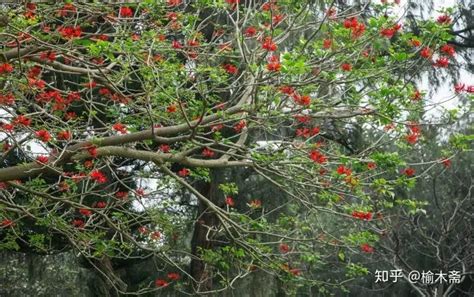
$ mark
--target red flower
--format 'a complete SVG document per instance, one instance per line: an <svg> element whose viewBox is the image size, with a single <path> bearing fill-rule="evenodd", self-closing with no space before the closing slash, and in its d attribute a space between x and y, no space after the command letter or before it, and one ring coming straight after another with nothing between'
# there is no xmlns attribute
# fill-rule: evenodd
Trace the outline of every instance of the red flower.
<svg viewBox="0 0 474 297"><path fill-rule="evenodd" d="M411 99L415 101L416 101L420 100L422 95L420 91L418 90L415 91L415 92L411 94Z"/></svg>
<svg viewBox="0 0 474 297"><path fill-rule="evenodd" d="M8 63L2 63L4 64L0 64L0 74L6 73L10 73L13 72L14 69L12 65Z"/></svg>
<svg viewBox="0 0 474 297"><path fill-rule="evenodd" d="M224 64L223 67L226 72L230 74L234 75L238 73L238 68L235 66L231 64Z"/></svg>
<svg viewBox="0 0 474 297"><path fill-rule="evenodd" d="M361 245L361 250L366 253L372 253L374 252L374 248L368 244L366 243L365 243Z"/></svg>
<svg viewBox="0 0 474 297"><path fill-rule="evenodd" d="M127 129L126 126L120 123L117 123L112 126L112 128L116 131L122 133L120 134L125 134L127 133Z"/></svg>
<svg viewBox="0 0 474 297"><path fill-rule="evenodd" d="M311 151L309 155L310 159L319 164L323 164L327 162L327 157L318 151L314 150L312 151Z"/></svg>
<svg viewBox="0 0 474 297"><path fill-rule="evenodd" d="M372 212L365 212L357 211L353 211L352 213L352 217L355 218L364 220L368 221L372 219Z"/></svg>
<svg viewBox="0 0 474 297"><path fill-rule="evenodd" d="M180 5L182 2L182 0L167 0L167 5L171 7L175 7Z"/></svg>
<svg viewBox="0 0 474 297"><path fill-rule="evenodd" d="M278 62L271 62L267 64L267 70L268 70L272 72L279 72L281 69L281 64Z"/></svg>
<svg viewBox="0 0 474 297"><path fill-rule="evenodd" d="M92 211L88 209L82 208L80 210L79 208L79 213L82 215L86 216L90 216L92 215Z"/></svg>
<svg viewBox="0 0 474 297"><path fill-rule="evenodd" d="M249 27L244 31L244 35L248 37L253 37L257 33L257 29L255 27L251 26Z"/></svg>
<svg viewBox="0 0 474 297"><path fill-rule="evenodd" d="M311 97L309 95L305 95L301 96L295 93L293 94L293 98L297 104L305 106L309 106L311 103Z"/></svg>
<svg viewBox="0 0 474 297"><path fill-rule="evenodd" d="M416 171L412 168L407 168L403 170L402 173L406 175L408 177L414 176L415 172Z"/></svg>
<svg viewBox="0 0 474 297"><path fill-rule="evenodd" d="M264 11L277 10L278 8L278 7L275 2L276 2L275 0L271 0L269 1L264 3L261 8Z"/></svg>
<svg viewBox="0 0 474 297"><path fill-rule="evenodd" d="M185 177L189 175L190 174L190 170L186 168L182 168L182 169L178 171L178 175L182 177Z"/></svg>
<svg viewBox="0 0 474 297"><path fill-rule="evenodd" d="M279 250L281 253L285 253L284 254L289 252L290 250L290 248L288 244L282 243L279 246Z"/></svg>
<svg viewBox="0 0 474 297"><path fill-rule="evenodd" d="M207 148L204 148L202 152L202 156L209 158L211 158L215 155L214 151L211 150Z"/></svg>
<svg viewBox="0 0 474 297"><path fill-rule="evenodd" d="M143 188L138 188L135 190L135 194L140 197L141 197L145 196L145 192Z"/></svg>
<svg viewBox="0 0 474 297"><path fill-rule="evenodd" d="M212 125L211 127L211 131L213 132L217 132L221 130L224 127L223 124L215 124L217 125Z"/></svg>
<svg viewBox="0 0 474 297"><path fill-rule="evenodd" d="M266 37L262 45L262 48L267 50L268 51L276 51L278 49L277 45L273 42L271 37Z"/></svg>
<svg viewBox="0 0 474 297"><path fill-rule="evenodd" d="M50 60L48 61L53 62L57 59L56 54L54 51L47 51L45 52L41 52L40 55L40 59L43 60Z"/></svg>
<svg viewBox="0 0 474 297"><path fill-rule="evenodd" d="M13 123L17 125L30 126L31 122L31 119L28 118L23 115L19 115L14 119Z"/></svg>
<svg viewBox="0 0 474 297"><path fill-rule="evenodd" d="M234 130L238 133L240 133L246 126L246 122L245 120L241 120L236 124L234 126Z"/></svg>
<svg viewBox="0 0 474 297"><path fill-rule="evenodd" d="M168 113L172 113L176 112L177 108L175 104L172 104L168 106L166 110L167 110Z"/></svg>
<svg viewBox="0 0 474 297"><path fill-rule="evenodd" d="M8 105L6 106L13 105L15 103L15 99L12 93L8 93L10 94L2 95L0 93L0 105Z"/></svg>
<svg viewBox="0 0 474 297"><path fill-rule="evenodd" d="M103 183L107 182L107 178L102 172L98 170L95 170L90 173L90 177L94 180L99 183Z"/></svg>
<svg viewBox="0 0 474 297"><path fill-rule="evenodd" d="M107 203L103 201L100 201L96 203L96 208L105 208L107 205Z"/></svg>
<svg viewBox="0 0 474 297"><path fill-rule="evenodd" d="M458 93L462 93L460 92L464 91L465 87L465 84L461 83L459 83L455 85L454 88L455 92Z"/></svg>
<svg viewBox="0 0 474 297"><path fill-rule="evenodd" d="M94 166L94 162L91 160L88 160L84 161L84 167L89 169L93 167Z"/></svg>
<svg viewBox="0 0 474 297"><path fill-rule="evenodd" d="M132 8L125 6L124 7L120 7L119 12L119 16L121 17L128 18L126 17L131 17L133 16L133 12Z"/></svg>
<svg viewBox="0 0 474 297"><path fill-rule="evenodd" d="M263 205L262 204L261 200L257 199L255 199L251 201L250 202L249 206L252 208L259 208Z"/></svg>
<svg viewBox="0 0 474 297"><path fill-rule="evenodd" d="M352 69L352 65L348 63L344 63L341 65L341 69L345 71L351 71Z"/></svg>
<svg viewBox="0 0 474 297"><path fill-rule="evenodd" d="M424 47L420 52L421 57L428 59L432 57L432 50L428 47Z"/></svg>
<svg viewBox="0 0 474 297"><path fill-rule="evenodd" d="M72 14L76 12L77 11L76 7L72 4L70 3L66 3L59 11L59 15L63 17L68 15L70 13Z"/></svg>
<svg viewBox="0 0 474 297"><path fill-rule="evenodd" d="M340 175L344 175L348 176L352 174L352 173L351 169L348 168L343 165L340 165L337 169L337 173Z"/></svg>
<svg viewBox="0 0 474 297"><path fill-rule="evenodd" d="M406 134L405 138L408 143L414 145L418 140L419 134L415 133L411 133L407 135Z"/></svg>
<svg viewBox="0 0 474 297"><path fill-rule="evenodd" d="M290 273L295 276L299 276L301 274L301 270L297 268L293 268L289 270Z"/></svg>
<svg viewBox="0 0 474 297"><path fill-rule="evenodd" d="M451 46L447 44L446 44L442 46L440 50L445 54L449 56L453 56L455 55L455 51L454 47Z"/></svg>
<svg viewBox="0 0 474 297"><path fill-rule="evenodd" d="M309 122L311 119L311 117L306 115L295 115L294 117L299 123L303 123L304 124L309 123Z"/></svg>
<svg viewBox="0 0 474 297"><path fill-rule="evenodd" d="M275 26L279 24L284 18L284 15L280 14L276 14L278 15L274 15L272 18L272 22L273 26Z"/></svg>
<svg viewBox="0 0 474 297"><path fill-rule="evenodd" d="M43 130L36 131L35 134L37 138L44 142L49 142L52 138L50 134L47 130L41 129Z"/></svg>
<svg viewBox="0 0 474 297"><path fill-rule="evenodd" d="M377 167L376 163L372 162L370 162L367 164L367 168L370 170L372 170L376 168Z"/></svg>
<svg viewBox="0 0 474 297"><path fill-rule="evenodd" d="M447 168L451 166L451 160L449 159L444 159L440 161L442 162L441 163Z"/></svg>
<svg viewBox="0 0 474 297"><path fill-rule="evenodd" d="M81 36L82 35L82 31L80 26L74 26L76 27L70 26L66 27L60 27L58 30L58 31L62 36L63 38L68 39L76 38Z"/></svg>
<svg viewBox="0 0 474 297"><path fill-rule="evenodd" d="M170 146L166 144L161 144L163 145L160 145L159 149L164 153L169 153L170 149Z"/></svg>
<svg viewBox="0 0 474 297"><path fill-rule="evenodd" d="M295 90L293 87L289 86L282 86L281 88L280 86L280 91L285 94L290 96L294 94Z"/></svg>
<svg viewBox="0 0 474 297"><path fill-rule="evenodd" d="M323 48L326 49L327 49L331 48L332 44L332 40L330 39L324 39L323 44Z"/></svg>
<svg viewBox="0 0 474 297"><path fill-rule="evenodd" d="M148 232L147 228L145 226L141 226L138 228L138 232L142 234L147 234Z"/></svg>
<svg viewBox="0 0 474 297"><path fill-rule="evenodd" d="M14 226L14 222L12 220L8 219L4 218L6 219L4 219L0 222L0 226L3 228L10 227L10 226Z"/></svg>
<svg viewBox="0 0 474 297"><path fill-rule="evenodd" d="M152 240L159 240L161 237L161 233L159 231L155 231L151 233L150 236Z"/></svg>
<svg viewBox="0 0 474 297"><path fill-rule="evenodd" d="M417 47L421 45L421 41L415 38L414 38L410 40L410 44L414 47Z"/></svg>
<svg viewBox="0 0 474 297"><path fill-rule="evenodd" d="M344 27L348 29L352 28L357 27L359 23L358 22L357 18L355 17L351 17L351 18L344 20L343 25Z"/></svg>
<svg viewBox="0 0 474 297"><path fill-rule="evenodd" d="M169 283L165 280L161 279L157 279L155 282L156 287L165 287L169 285Z"/></svg>
<svg viewBox="0 0 474 297"><path fill-rule="evenodd" d="M396 32L397 31L392 28L384 28L386 29L382 29L380 33L383 36L390 39L390 38L394 37L393 36Z"/></svg>
<svg viewBox="0 0 474 297"><path fill-rule="evenodd" d="M167 278L173 281L176 281L180 279L180 274L176 272L170 272L167 274Z"/></svg>
<svg viewBox="0 0 474 297"><path fill-rule="evenodd" d="M69 131L66 130L58 132L57 137L58 140L70 140L72 136L72 133Z"/></svg>
<svg viewBox="0 0 474 297"><path fill-rule="evenodd" d="M227 196L225 200L225 204L231 207L234 207L235 206L235 202L233 198L231 196Z"/></svg>
<svg viewBox="0 0 474 297"><path fill-rule="evenodd" d="M469 86L466 88L466 92L470 93L474 93L474 84L473 86Z"/></svg>
<svg viewBox="0 0 474 297"><path fill-rule="evenodd" d="M451 23L452 21L451 17L445 14L446 15L442 15L437 18L437 22L440 24L442 24L447 25Z"/></svg>
<svg viewBox="0 0 474 297"><path fill-rule="evenodd" d="M84 228L85 223L84 222L82 219L75 219L72 221L72 225L77 228L81 228L80 229Z"/></svg>
<svg viewBox="0 0 474 297"><path fill-rule="evenodd" d="M42 156L37 156L36 161L40 164L44 164L48 163L49 159L48 156L40 155Z"/></svg>
<svg viewBox="0 0 474 297"><path fill-rule="evenodd" d="M183 46L179 41L175 40L173 40L172 43L172 48L177 49L182 49L183 47Z"/></svg>
<svg viewBox="0 0 474 297"><path fill-rule="evenodd" d="M441 57L436 60L436 62L432 65L436 67L447 68L449 64L449 62L448 58L444 57Z"/></svg>
<svg viewBox="0 0 474 297"><path fill-rule="evenodd" d="M126 191L119 191L115 193L115 197L118 199L122 200L126 200L128 196L129 193Z"/></svg>

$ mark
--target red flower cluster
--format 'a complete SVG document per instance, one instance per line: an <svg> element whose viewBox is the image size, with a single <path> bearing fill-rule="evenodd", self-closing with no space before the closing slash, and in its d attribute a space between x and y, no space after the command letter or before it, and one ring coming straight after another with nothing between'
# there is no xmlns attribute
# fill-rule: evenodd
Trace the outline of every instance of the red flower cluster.
<svg viewBox="0 0 474 297"><path fill-rule="evenodd" d="M98 170L95 170L90 173L91 180L92 179L99 183L103 183L107 182L107 178L102 172Z"/></svg>
<svg viewBox="0 0 474 297"><path fill-rule="evenodd" d="M400 24L396 24L390 28L385 28L381 30L380 34L385 37L389 39L393 37L394 34L399 31L402 25Z"/></svg>
<svg viewBox="0 0 474 297"><path fill-rule="evenodd" d="M75 6L71 3L66 3L58 12L59 15L63 17L68 16L70 14L74 14L77 10Z"/></svg>
<svg viewBox="0 0 474 297"><path fill-rule="evenodd" d="M446 168L450 167L452 162L451 161L450 159L445 159L441 160L441 162Z"/></svg>
<svg viewBox="0 0 474 297"><path fill-rule="evenodd" d="M452 21L451 17L445 14L446 15L442 15L437 18L437 22L440 24L447 25L449 25Z"/></svg>
<svg viewBox="0 0 474 297"><path fill-rule="evenodd" d="M371 220L373 215L372 212L352 211L352 217L355 218L368 221Z"/></svg>
<svg viewBox="0 0 474 297"><path fill-rule="evenodd" d="M186 168L182 168L182 169L178 171L178 175L182 177L185 177L189 175L190 174L190 170Z"/></svg>
<svg viewBox="0 0 474 297"><path fill-rule="evenodd" d="M81 229L84 228L85 223L84 222L82 219L75 219L72 221L72 225L77 228Z"/></svg>
<svg viewBox="0 0 474 297"><path fill-rule="evenodd" d="M170 272L167 274L167 278L173 281L176 281L180 279L180 274L176 272Z"/></svg>
<svg viewBox="0 0 474 297"><path fill-rule="evenodd" d="M233 207L235 206L235 202L233 198L231 196L227 196L225 200L225 204L229 206L229 207Z"/></svg>
<svg viewBox="0 0 474 297"><path fill-rule="evenodd" d="M211 158L215 155L214 151L211 150L207 148L204 148L202 152L202 156L207 158Z"/></svg>
<svg viewBox="0 0 474 297"><path fill-rule="evenodd" d="M40 130L35 132L35 136L40 140L46 143L47 142L49 142L52 138L50 134L47 130L42 129Z"/></svg>
<svg viewBox="0 0 474 297"><path fill-rule="evenodd" d="M298 104L304 106L309 106L311 103L311 97L308 95L300 95L297 93L295 91L292 95L293 100Z"/></svg>
<svg viewBox="0 0 474 297"><path fill-rule="evenodd" d="M257 199L255 199L251 201L250 202L249 206L252 208L259 208L263 205L262 204L261 200Z"/></svg>
<svg viewBox="0 0 474 297"><path fill-rule="evenodd" d="M466 86L466 85L462 83L457 83L454 88L456 93L460 93L464 91L468 92L469 93L474 93L474 85L470 86Z"/></svg>
<svg viewBox="0 0 474 297"><path fill-rule="evenodd" d="M166 287L170 284L165 280L161 279L157 279L155 282L156 287Z"/></svg>
<svg viewBox="0 0 474 297"><path fill-rule="evenodd" d="M330 39L324 39L323 44L323 48L326 49L327 49L331 48L332 44L332 40Z"/></svg>
<svg viewBox="0 0 474 297"><path fill-rule="evenodd" d="M271 71L272 72L276 72L280 71L281 67L280 60L279 62L279 57L275 55L273 55L268 58L269 62L267 65L267 70Z"/></svg>
<svg viewBox="0 0 474 297"><path fill-rule="evenodd" d="M48 163L49 159L47 156L41 155L42 156L37 156L36 161L40 164L44 164Z"/></svg>
<svg viewBox="0 0 474 297"><path fill-rule="evenodd" d="M407 176L407 177L411 177L415 175L415 170L412 168L407 168L405 169L401 172Z"/></svg>
<svg viewBox="0 0 474 297"><path fill-rule="evenodd" d="M79 208L79 213L84 216L90 216L92 215L92 211L88 209L82 208L80 210Z"/></svg>
<svg viewBox="0 0 474 297"><path fill-rule="evenodd" d="M365 243L361 245L361 250L366 253L372 253L374 252L374 248L368 244L366 243Z"/></svg>
<svg viewBox="0 0 474 297"><path fill-rule="evenodd" d="M7 218L3 219L0 223L0 227L4 228L9 227L14 225L13 221L9 219L5 219Z"/></svg>
<svg viewBox="0 0 474 297"><path fill-rule="evenodd" d="M124 7L120 7L119 12L119 16L121 17L128 18L126 17L131 17L133 16L133 12L132 8L125 6Z"/></svg>
<svg viewBox="0 0 474 297"><path fill-rule="evenodd" d="M227 73L234 75L238 73L238 69L235 65L229 64L225 64L222 66Z"/></svg>
<svg viewBox="0 0 474 297"><path fill-rule="evenodd" d="M433 66L443 68L447 68L449 64L449 62L448 58L444 57L441 57L437 59L433 65Z"/></svg>
<svg viewBox="0 0 474 297"><path fill-rule="evenodd" d="M15 103L15 99L12 93L5 94L7 95L0 94L0 105L8 105L6 106L13 105Z"/></svg>
<svg viewBox="0 0 474 297"><path fill-rule="evenodd" d="M353 39L354 38L357 38L361 36L365 31L365 26L363 23L359 23L356 17L352 17L347 19L343 22L343 26L346 28L351 30Z"/></svg>
<svg viewBox="0 0 474 297"><path fill-rule="evenodd" d="M446 44L444 45L440 48L440 50L441 52L449 56L453 57L455 55L455 51L454 47L451 46L447 44Z"/></svg>
<svg viewBox="0 0 474 297"><path fill-rule="evenodd" d="M343 165L340 165L339 167L338 165L337 172L339 175L343 175L350 176L352 173L351 169L348 168Z"/></svg>
<svg viewBox="0 0 474 297"><path fill-rule="evenodd" d="M13 72L14 69L12 65L8 63L2 63L4 64L0 64L0 74L6 73L10 73Z"/></svg>
<svg viewBox="0 0 474 297"><path fill-rule="evenodd" d="M130 194L126 191L119 191L115 193L115 197L118 199L122 200L126 200L128 198L128 194Z"/></svg>
<svg viewBox="0 0 474 297"><path fill-rule="evenodd" d="M271 37L266 37L264 40L263 45L262 43L262 48L267 50L268 51L276 51L278 49L277 45L273 42Z"/></svg>
<svg viewBox="0 0 474 297"><path fill-rule="evenodd" d="M183 0L167 0L167 5L171 7L175 7L181 5L182 1Z"/></svg>
<svg viewBox="0 0 474 297"><path fill-rule="evenodd" d="M432 50L428 47L424 47L420 52L421 57L428 59L430 59L431 58L433 54Z"/></svg>
<svg viewBox="0 0 474 297"><path fill-rule="evenodd" d="M96 208L105 208L107 205L107 203L103 201L98 201L96 204Z"/></svg>
<svg viewBox="0 0 474 297"><path fill-rule="evenodd" d="M299 137L308 138L308 137L316 135L320 133L320 129L319 127L315 127L311 129L306 127L304 128L300 128L296 130L296 136Z"/></svg>
<svg viewBox="0 0 474 297"><path fill-rule="evenodd" d="M418 124L414 123L407 124L410 131L405 137L406 141L410 144L413 145L418 141L419 137L421 134L421 130Z"/></svg>
<svg viewBox="0 0 474 297"><path fill-rule="evenodd" d="M233 127L236 132L239 133L246 127L246 121L244 120L240 120L237 124L233 125L235 126Z"/></svg>
<svg viewBox="0 0 474 297"><path fill-rule="evenodd" d="M327 157L318 151L314 150L310 152L309 157L310 159L319 164L323 164L327 162Z"/></svg>
<svg viewBox="0 0 474 297"><path fill-rule="evenodd" d="M57 133L57 138L58 140L62 140L66 141L71 139L72 137L72 133L70 131L64 130L65 131L61 131Z"/></svg>
<svg viewBox="0 0 474 297"><path fill-rule="evenodd" d="M60 33L63 38L67 39L71 39L80 37L82 35L82 31L80 26L70 26L66 27L62 27L58 28L58 32Z"/></svg>
<svg viewBox="0 0 474 297"><path fill-rule="evenodd" d="M288 244L282 243L279 246L279 250L281 253L285 253L284 254L289 252L290 250L290 248Z"/></svg>
<svg viewBox="0 0 474 297"><path fill-rule="evenodd" d="M372 170L376 168L377 167L376 163L372 162L368 162L370 163L367 163L367 168L370 170Z"/></svg>
<svg viewBox="0 0 474 297"><path fill-rule="evenodd" d="M418 90L414 90L416 91L411 94L411 99L415 101L417 101L421 99L422 95L420 91Z"/></svg>
<svg viewBox="0 0 474 297"><path fill-rule="evenodd" d="M349 63L344 63L341 65L341 69L344 71L351 71L352 69L352 65Z"/></svg>
<svg viewBox="0 0 474 297"><path fill-rule="evenodd" d="M256 35L257 31L257 29L255 27L251 26L249 27L244 31L244 35L247 37L252 37Z"/></svg>
<svg viewBox="0 0 474 297"><path fill-rule="evenodd" d="M126 134L127 133L127 129L126 126L120 123L117 123L112 126L113 130L114 130L122 134Z"/></svg>

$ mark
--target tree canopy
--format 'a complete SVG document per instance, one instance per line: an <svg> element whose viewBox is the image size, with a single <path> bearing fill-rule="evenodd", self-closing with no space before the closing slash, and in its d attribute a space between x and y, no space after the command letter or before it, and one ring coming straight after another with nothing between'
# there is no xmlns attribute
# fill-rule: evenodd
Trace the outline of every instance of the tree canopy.
<svg viewBox="0 0 474 297"><path fill-rule="evenodd" d="M430 141L429 131L435 127L453 128L459 120L468 120L469 109L448 109L426 101L427 90L418 89L415 78L427 68L442 73L457 63L452 28L454 10L441 11L434 19L416 21L416 31L400 21L398 1L348 5L340 1L169 0L132 2L124 4L72 1L4 5L1 9L0 112L0 249L49 254L72 250L101 275L110 295L174 290L194 295L225 291L237 281L260 271L275 276L286 284L287 293L302 285L317 287L321 294L366 271L365 266L346 259L376 256L393 243L381 244L397 223L392 216L398 213L421 215L427 203L399 192L415 188L416 183L442 168L449 168L456 155L469 149L469 131L459 131L444 138L450 142L439 154L423 155L419 149ZM117 267L148 260L151 272L135 287L116 274ZM472 99L473 82L459 82L450 89L446 101ZM321 277L320 270L329 270L344 267L350 273L336 277ZM438 110L436 116L427 116L427 108ZM393 268L404 266L394 259ZM455 264L464 273L467 267Z"/></svg>

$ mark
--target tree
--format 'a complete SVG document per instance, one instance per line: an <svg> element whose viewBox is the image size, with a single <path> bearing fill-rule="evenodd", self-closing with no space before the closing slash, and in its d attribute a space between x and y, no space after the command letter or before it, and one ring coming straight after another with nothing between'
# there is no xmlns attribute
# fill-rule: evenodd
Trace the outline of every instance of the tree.
<svg viewBox="0 0 474 297"><path fill-rule="evenodd" d="M100 273L112 296L129 291L144 293L170 288L202 294L224 290L257 270L276 275L286 283L316 285L321 292L340 283L322 280L308 272L317 265L333 266L330 257L337 246L339 259L344 260L343 243L330 233L346 228L350 246L370 254L378 237L370 232L355 232L354 225L364 229L379 224L391 192L383 182L405 186L414 183L416 171L397 154L379 151L380 141L401 142L400 152L420 139L422 114L421 93L413 87L412 71L428 66L443 69L453 62L454 49L446 43L451 38L449 15L424 22L416 34L404 30L394 16L387 16L395 2L350 8L321 1L191 1L169 0L165 2L143 1L125 6L76 2L11 5L3 9L2 58L0 69L3 151L0 173L1 230L2 248L48 253L72 248ZM117 273L117 266L146 260L155 264L157 273L144 278L140 287L131 287ZM272 204L269 197L243 197L246 178L271 185L280 192L279 204ZM357 136L366 128L394 131L363 147L356 145ZM228 172L242 175L243 184L238 186ZM351 265L352 273L359 274L363 267ZM472 93L473 86L466 86L457 91ZM192 234L191 245L186 243L189 229Z"/></svg>

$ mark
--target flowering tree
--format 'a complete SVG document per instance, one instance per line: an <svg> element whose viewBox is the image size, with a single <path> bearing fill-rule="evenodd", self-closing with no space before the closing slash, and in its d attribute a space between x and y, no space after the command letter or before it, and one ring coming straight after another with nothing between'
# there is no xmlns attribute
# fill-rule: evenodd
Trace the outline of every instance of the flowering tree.
<svg viewBox="0 0 474 297"><path fill-rule="evenodd" d="M316 1L142 1L121 6L95 3L32 3L5 7L1 34L2 50L0 72L1 145L0 191L1 247L7 249L30 249L46 252L71 248L80 253L103 277L113 292L123 293L130 290L114 271L115 261L154 259L156 270L138 291L144 293L169 287L201 293L223 290L259 269L289 282L295 281L323 287L336 284L322 281L310 271L316 266L329 265L328 255L336 254L343 262L349 252L374 253L384 222L384 211L394 207L419 209L415 202L394 204L393 188L413 185L418 177L429 173L416 168L420 165L442 166L456 152L452 151L441 160L425 160L410 165L403 156L420 141L429 122L423 120L423 91L415 89L412 75L422 67L446 68L454 61L455 49L448 43L451 18L446 14L420 24L418 35L405 30L395 15L389 16L398 1L357 7L349 7ZM227 167L280 190L283 200L273 204L270 197L243 197L243 189L223 172ZM355 131L382 132L378 139L361 148L355 144ZM474 86L459 84L453 97L474 92ZM386 142L397 142L397 150L388 152L381 149ZM352 275L365 272L361 265L349 264ZM193 233L190 246L185 236L190 227ZM435 124L448 124L450 119Z"/></svg>

